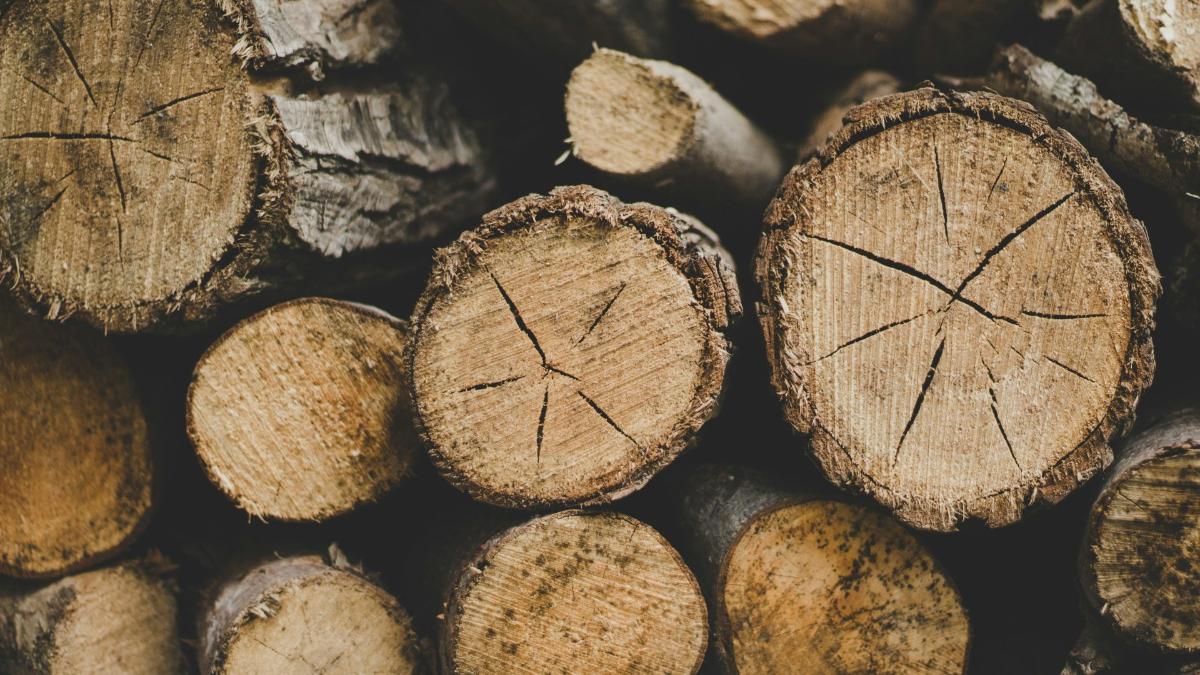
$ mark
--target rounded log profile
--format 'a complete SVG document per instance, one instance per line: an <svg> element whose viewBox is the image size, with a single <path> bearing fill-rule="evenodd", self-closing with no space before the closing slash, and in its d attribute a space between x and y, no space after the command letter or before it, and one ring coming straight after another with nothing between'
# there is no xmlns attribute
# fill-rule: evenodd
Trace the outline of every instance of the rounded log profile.
<svg viewBox="0 0 1200 675"><path fill-rule="evenodd" d="M0 671L16 675L49 675L53 673L155 675L184 672L178 632L175 590L153 563L128 563L67 577L41 589L29 593L0 598Z"/></svg>
<svg viewBox="0 0 1200 675"><path fill-rule="evenodd" d="M920 15L921 3L913 0L686 0L682 4L700 20L730 34L779 52L796 55L812 61L840 63L846 65L863 65L878 59L898 42Z"/></svg>
<svg viewBox="0 0 1200 675"><path fill-rule="evenodd" d="M1195 570L1200 541L1200 408L1186 407L1172 412L1128 441L1108 475L1092 510L1083 547L1081 576L1087 601L1111 630L1147 648L1174 653L1200 654L1200 579Z"/></svg>
<svg viewBox="0 0 1200 675"><path fill-rule="evenodd" d="M447 673L506 673L521 669L545 672L697 673L705 653L708 614L697 582L678 554L655 529L623 514L561 511L503 531L489 540L459 568L447 593L444 616L440 629L440 662Z"/></svg>
<svg viewBox="0 0 1200 675"><path fill-rule="evenodd" d="M1073 138L1055 129L1024 103L986 93L950 94L929 88L874 100L850 112L845 126L815 158L792 171L769 211L756 271L765 299L760 313L775 387L791 425L811 437L811 452L833 482L870 494L912 526L947 531L969 518L994 526L1014 522L1035 502L1055 503L1112 460L1109 440L1131 421L1133 405L1152 377L1154 362L1150 337L1160 284L1143 225L1130 216L1122 192Z"/></svg>
<svg viewBox="0 0 1200 675"><path fill-rule="evenodd" d="M373 307L323 298L305 298L277 305L250 317L233 327L206 351L195 368L187 399L187 431L212 482L251 515L278 520L324 520L376 500L409 475L419 445L412 428L410 406L405 396L403 355L407 328L403 322Z"/></svg>
<svg viewBox="0 0 1200 675"><path fill-rule="evenodd" d="M0 237L0 275L25 307L53 319L75 315L107 331L134 332L170 317L183 321L207 319L225 302L295 284L342 254L432 240L483 207L492 181L483 169L475 137L449 104L445 89L405 70L377 83L361 69L394 48L399 28L393 3L338 1L348 13L303 2L227 1L225 17L215 2L142 3L131 0L71 0L58 6L43 0L15 0L0 13L0 35L6 47L0 75L0 213L7 225ZM303 64L311 74L353 65L360 74L344 86L315 88L312 83L258 75Z"/></svg>
<svg viewBox="0 0 1200 675"><path fill-rule="evenodd" d="M320 556L296 556L270 561L226 582L217 591L200 624L199 660L202 673L222 674L294 672L298 669L332 674L424 672L424 659L409 616L394 597L355 569L343 564L330 564Z"/></svg>
<svg viewBox="0 0 1200 675"><path fill-rule="evenodd" d="M844 117L852 108L872 99L898 92L902 87L902 82L890 73L878 70L867 70L858 74L834 95L829 105L818 114L810 126L809 133L801 145L798 155L800 161L806 160L824 145L828 139L842 127Z"/></svg>
<svg viewBox="0 0 1200 675"><path fill-rule="evenodd" d="M0 388L6 400L0 407L0 543L0 574L37 579L63 574L111 556L128 544L144 524L153 502L153 461L142 407L129 368L98 335L34 319L6 305L0 308Z"/></svg>
<svg viewBox="0 0 1200 675"><path fill-rule="evenodd" d="M625 178L647 188L658 188L683 205L713 206L730 201L759 209L769 200L785 170L781 156L771 139L701 79L689 71L668 62L643 59L609 49L600 49L573 70L566 89L565 108L574 155L594 168L618 178Z"/></svg>
<svg viewBox="0 0 1200 675"><path fill-rule="evenodd" d="M438 254L432 276L414 311L407 360L417 423L435 464L450 482L479 501L519 508L606 502L638 489L685 448L715 411L731 347L726 332L741 310L736 282L712 241L675 213L647 204L627 205L592 187L556 188L549 196L529 195L486 215L481 225Z"/></svg>
<svg viewBox="0 0 1200 675"><path fill-rule="evenodd" d="M857 504L831 494L783 489L752 470L702 465L683 479L678 504L686 553L695 565L709 598L713 619L713 653L722 672L744 675L787 672L804 663L806 673L899 672L964 672L971 638L966 611L957 589L932 555L898 522L876 508Z"/></svg>

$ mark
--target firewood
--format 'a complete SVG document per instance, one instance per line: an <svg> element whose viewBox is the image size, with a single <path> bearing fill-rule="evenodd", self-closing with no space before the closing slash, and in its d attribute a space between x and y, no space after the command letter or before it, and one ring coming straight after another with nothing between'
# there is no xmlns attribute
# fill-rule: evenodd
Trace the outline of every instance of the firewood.
<svg viewBox="0 0 1200 675"><path fill-rule="evenodd" d="M403 356L407 325L372 307L322 298L305 298L277 305L244 320L215 342L198 362L187 396L188 432L211 481L251 515L282 520L324 520L379 498L409 475L418 447L403 386Z"/></svg>
<svg viewBox="0 0 1200 675"><path fill-rule="evenodd" d="M1186 244L1173 264L1173 269L1169 272L1163 303L1163 312L1194 338L1200 336L1200 237Z"/></svg>
<svg viewBox="0 0 1200 675"><path fill-rule="evenodd" d="M153 461L143 411L129 368L97 334L33 319L6 305L0 308L0 389L7 397L0 409L0 574L36 578L56 576L105 559L124 548L142 527L152 506Z"/></svg>
<svg viewBox="0 0 1200 675"><path fill-rule="evenodd" d="M1015 522L1034 502L1055 503L1111 461L1110 439L1130 422L1133 405L1152 377L1154 361L1150 336L1160 284L1143 225L1130 216L1122 192L1072 138L1052 127L1026 104L987 93L956 94L927 88L874 100L850 112L847 124L814 159L792 171L768 213L756 271L765 296L760 310L774 385L789 423L811 437L812 454L831 481L873 496L912 526L947 531L969 518L994 526Z"/></svg>
<svg viewBox="0 0 1200 675"><path fill-rule="evenodd" d="M834 133L841 129L844 117L852 108L874 98L895 93L901 90L902 84L898 78L884 71L874 70L866 70L857 75L835 94L827 107L818 114L810 126L810 131L800 147L798 155L800 161L805 161L821 148Z"/></svg>
<svg viewBox="0 0 1200 675"><path fill-rule="evenodd" d="M934 0L921 22L916 38L916 59L923 71L931 73L937 72L970 73L985 69L997 44L1016 28L1022 19L1032 19L1036 3L1029 0L990 0L984 3L973 0Z"/></svg>
<svg viewBox="0 0 1200 675"><path fill-rule="evenodd" d="M163 578L162 560L128 563L67 577L38 590L0 596L0 671L12 675L47 675L51 673L155 675L184 672L176 616L176 599L171 583Z"/></svg>
<svg viewBox="0 0 1200 675"><path fill-rule="evenodd" d="M732 202L749 207L752 212L759 213L773 194L786 168L773 141L705 82L690 71L668 62L643 59L609 49L601 49L575 68L567 85L565 107L574 155L603 173L645 188L658 188L668 200L685 208L706 207Z"/></svg>
<svg viewBox="0 0 1200 675"><path fill-rule="evenodd" d="M683 479L678 502L685 551L696 566L713 611L713 652L723 672L746 674L787 672L799 663L812 673L893 672L964 672L968 652L969 632L966 610L955 586L930 553L896 521L879 510L819 491L800 491L778 486L760 474L740 468L701 466Z"/></svg>
<svg viewBox="0 0 1200 675"><path fill-rule="evenodd" d="M779 52L818 62L830 62L846 65L864 65L879 60L883 54L896 45L919 16L922 3L912 0L684 0L683 5L700 20L730 34Z"/></svg>
<svg viewBox="0 0 1200 675"><path fill-rule="evenodd" d="M668 542L650 526L623 514L563 511L500 531L457 565L445 598L444 616L439 617L439 660L445 673L503 673L522 671L582 673L696 673L704 656L708 630L705 603L694 576Z"/></svg>
<svg viewBox="0 0 1200 675"><path fill-rule="evenodd" d="M406 356L417 425L438 469L455 487L486 503L521 508L606 502L639 488L683 450L715 411L731 347L726 333L741 311L737 284L714 242L676 213L647 204L627 205L590 186L556 188L549 196L530 195L485 215L481 225L438 253L433 273L413 313L412 335Z"/></svg>
<svg viewBox="0 0 1200 675"><path fill-rule="evenodd" d="M1145 647L1170 653L1200 654L1200 579L1195 572L1195 554L1200 531L1196 516L1200 511L1200 408L1186 407L1165 414L1158 422L1127 441L1104 482L1089 519L1081 561L1081 577L1087 602L1109 629Z"/></svg>
<svg viewBox="0 0 1200 675"><path fill-rule="evenodd" d="M200 643L198 650L201 673L293 673L297 668L326 673L423 673L424 662L418 638L413 631L409 615L390 594L345 561L334 546L328 561L324 556L308 555L287 557L262 564L225 582L216 592L201 621Z"/></svg>
<svg viewBox="0 0 1200 675"><path fill-rule="evenodd" d="M262 292L283 292L344 255L435 240L483 208L494 181L484 166L472 129L452 108L444 87L406 65L370 68L384 53L401 50L397 11L390 1L346 0L321 4L227 0L224 18L217 4L74 0L57 10L29 0L6 3L0 26L6 47L0 78L0 269L22 303L52 319L76 315L109 331L133 332L171 317L184 321L208 319L220 305ZM326 78L319 87L308 76Z"/></svg>

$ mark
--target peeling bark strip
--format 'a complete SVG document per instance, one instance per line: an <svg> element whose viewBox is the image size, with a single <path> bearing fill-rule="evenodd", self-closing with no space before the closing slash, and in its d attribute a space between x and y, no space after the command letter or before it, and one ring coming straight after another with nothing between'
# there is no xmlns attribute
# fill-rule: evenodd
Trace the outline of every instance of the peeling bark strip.
<svg viewBox="0 0 1200 675"><path fill-rule="evenodd" d="M768 212L756 270L765 295L760 309L775 386L792 426L811 435L811 451L833 482L868 493L915 527L949 531L968 518L996 526L1016 521L1035 500L1053 504L1111 461L1110 437L1122 431L1153 372L1152 317L1160 286L1143 225L1130 216L1120 190L1072 138L1052 127L1026 104L989 93L955 94L928 88L873 100L847 113L847 125L809 162L792 170Z"/></svg>
<svg viewBox="0 0 1200 675"><path fill-rule="evenodd" d="M473 132L451 105L444 86L423 76L412 54L400 65L383 63L400 48L401 6L382 0L333 0L322 3L225 0L223 17L215 3L192 1L71 0L57 9L43 0L16 0L0 20L5 55L0 75L0 221L0 274L24 307L52 319L76 315L107 331L132 332L172 319L202 322L225 304L251 295L294 288L331 268L339 256L423 245L443 237L485 207L494 185ZM406 262L391 262L360 274L405 274ZM328 84L318 86L308 78L326 77ZM57 193L54 209L42 208Z"/></svg>
<svg viewBox="0 0 1200 675"><path fill-rule="evenodd" d="M705 603L695 578L669 543L652 527L623 514L564 511L499 531L455 566L445 595L444 616L439 617L439 661L445 673L559 672L576 673L697 673L704 656L708 627Z"/></svg>
<svg viewBox="0 0 1200 675"><path fill-rule="evenodd" d="M0 574L34 578L54 577L110 557L127 545L144 524L152 503L153 467L144 414L127 367L97 334L59 327L26 316L6 305L0 308L0 390L5 398L0 407L0 538Z"/></svg>
<svg viewBox="0 0 1200 675"><path fill-rule="evenodd" d="M516 508L600 503L617 499L639 488L680 453L715 412L731 347L725 334L742 312L736 282L716 243L688 220L650 204L624 204L595 188L576 186L555 189L549 196L529 195L484 216L482 225L439 252L431 278L414 311L407 358L409 385L419 428L435 465L450 482L479 501Z"/></svg>
<svg viewBox="0 0 1200 675"><path fill-rule="evenodd" d="M648 188L657 188L685 207L714 207L732 202L758 210L769 200L785 170L782 157L771 139L695 74L671 63L642 59L609 49L601 49L573 70L566 92L565 108L574 154L589 165L616 178L629 180Z"/></svg>
<svg viewBox="0 0 1200 675"><path fill-rule="evenodd" d="M196 366L187 399L187 430L199 457L214 484L253 516L284 520L323 520L376 500L409 476L418 449L403 385L403 355L408 326L375 308L322 298L308 298L277 305L238 324L211 346ZM476 389L501 387L505 382L487 382Z"/></svg>
<svg viewBox="0 0 1200 675"><path fill-rule="evenodd" d="M1200 655L1200 579L1194 570L1200 546L1200 409L1192 407L1175 410L1124 444L1091 511L1081 559L1081 577L1087 601L1110 630L1153 650Z"/></svg>
<svg viewBox="0 0 1200 675"><path fill-rule="evenodd" d="M679 486L676 516L680 522L684 554L694 565L710 603L713 633L710 655L721 672L743 675L789 672L804 663L808 672L849 673L884 672L962 673L966 665L969 637L967 614L956 587L929 552L897 522L880 511L829 494L780 488L764 476L743 468L701 466L684 475Z"/></svg>
<svg viewBox="0 0 1200 675"><path fill-rule="evenodd" d="M178 634L175 592L170 582L164 578L163 561L145 561L119 565L68 577L35 591L0 597L0 671L14 675L49 675L53 673L103 674L120 672L140 674L185 672Z"/></svg>
<svg viewBox="0 0 1200 675"><path fill-rule="evenodd" d="M423 660L410 617L393 597L340 557L327 561L319 556L292 556L268 562L225 582L216 593L199 626L201 634L198 649L201 672L211 674L309 672L368 673L423 673Z"/></svg>

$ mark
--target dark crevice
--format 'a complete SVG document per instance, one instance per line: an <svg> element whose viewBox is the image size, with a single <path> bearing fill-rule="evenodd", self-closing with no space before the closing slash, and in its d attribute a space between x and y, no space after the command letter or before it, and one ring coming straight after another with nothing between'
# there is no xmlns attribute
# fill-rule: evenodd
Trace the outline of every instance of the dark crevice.
<svg viewBox="0 0 1200 675"><path fill-rule="evenodd" d="M545 423L548 411L549 384L547 384L544 390L544 395L537 428L536 439L536 462L540 464L540 457L543 443Z"/></svg>
<svg viewBox="0 0 1200 675"><path fill-rule="evenodd" d="M880 326L848 341L842 344L832 351L806 364L809 365L833 356L842 350L857 343L896 327L901 326L929 314L928 311L907 318Z"/></svg>
<svg viewBox="0 0 1200 675"><path fill-rule="evenodd" d="M108 141L108 145L111 162L114 174L115 183L118 189L123 213L127 212L127 199L120 170L115 153L114 143L110 136Z"/></svg>
<svg viewBox="0 0 1200 675"><path fill-rule="evenodd" d="M933 149L934 153L935 167L942 213L944 233L947 243L949 242L948 219L947 202L944 190L944 184L938 148L935 144Z"/></svg>
<svg viewBox="0 0 1200 675"><path fill-rule="evenodd" d="M1005 157L1001 167L991 185L987 197L985 201L985 205L989 203L996 188L1006 168L1009 158Z"/></svg>
<svg viewBox="0 0 1200 675"><path fill-rule="evenodd" d="M859 255L884 266L906 274L929 284L949 295L953 294L953 290L934 277L906 264L883 257L871 252L840 241L812 234L804 234L803 236L835 246Z"/></svg>
<svg viewBox="0 0 1200 675"><path fill-rule="evenodd" d="M158 19L162 8L166 0L159 0L152 15L145 37L142 42L133 65L136 68L140 63L140 61L151 41L156 25Z"/></svg>
<svg viewBox="0 0 1200 675"><path fill-rule="evenodd" d="M590 325L587 330L575 343L577 345L589 336L609 311L617 299L626 288L628 282L622 282L620 286L616 292L604 306L596 318Z"/></svg>
<svg viewBox="0 0 1200 675"><path fill-rule="evenodd" d="M224 87L213 88L188 94L159 105L153 106L139 116L133 123L135 124L139 123L146 118L174 106L197 98L224 90Z"/></svg>
<svg viewBox="0 0 1200 675"><path fill-rule="evenodd" d="M1048 361L1073 374L1087 381L1095 383L1095 380L1089 377L1081 372L1050 356L1043 357Z"/></svg>
<svg viewBox="0 0 1200 675"><path fill-rule="evenodd" d="M83 85L89 99L95 107L99 108L90 85L80 68L74 55L64 40L60 30L51 22L47 20L46 23L69 62L79 80Z"/></svg>
<svg viewBox="0 0 1200 675"><path fill-rule="evenodd" d="M1011 442L1007 434L998 412L998 402L995 391L994 386L988 388L991 399L991 410L998 429L1003 439L1014 462L1019 470L1023 470L1016 456ZM989 369L988 373L990 379L993 377Z"/></svg>
<svg viewBox="0 0 1200 675"><path fill-rule="evenodd" d="M118 237L118 261L123 264L124 263L123 254L123 224L119 215L115 217Z"/></svg>
<svg viewBox="0 0 1200 675"><path fill-rule="evenodd" d="M945 343L944 336L932 358L930 365L908 421L897 444L894 461L898 460L899 454L905 440L916 420L923 405L924 400L930 388L935 376L937 368L944 351Z"/></svg>
<svg viewBox="0 0 1200 675"><path fill-rule="evenodd" d="M532 331L524 321L517 307L512 299L503 287L496 276L489 269L489 273L495 285L509 309L519 329L528 337L539 356L544 367L548 365L546 355Z"/></svg>
<svg viewBox="0 0 1200 675"><path fill-rule="evenodd" d="M207 192L211 192L211 188L203 183L186 176L177 174L170 174L170 178L194 185L201 188Z"/></svg>
<svg viewBox="0 0 1200 675"><path fill-rule="evenodd" d="M578 377L559 368L553 365L547 363L542 365L546 371L556 373L560 375L564 376L570 379L578 381L579 379Z"/></svg>
<svg viewBox="0 0 1200 675"><path fill-rule="evenodd" d="M484 390L497 387L520 380L525 376L515 376L500 380L482 383L463 388L456 391L455 393L462 393L474 391Z"/></svg>
<svg viewBox="0 0 1200 675"><path fill-rule="evenodd" d="M1058 313L1048 313L1025 310L1021 310L1023 315L1046 319L1059 320L1085 319L1107 317L1107 313L1062 314Z"/></svg>
<svg viewBox="0 0 1200 675"><path fill-rule="evenodd" d="M631 442L641 450L640 444L620 427L598 404L581 391L576 393L605 421L615 430Z"/></svg>
<svg viewBox="0 0 1200 675"><path fill-rule="evenodd" d="M60 104L65 106L67 104L47 88L23 74L20 76L40 91L52 98Z"/></svg>
<svg viewBox="0 0 1200 675"><path fill-rule="evenodd" d="M136 139L116 135L108 133L63 133L34 131L0 136L0 140L15 140L38 139L70 141L81 140L101 140L125 142L137 142Z"/></svg>

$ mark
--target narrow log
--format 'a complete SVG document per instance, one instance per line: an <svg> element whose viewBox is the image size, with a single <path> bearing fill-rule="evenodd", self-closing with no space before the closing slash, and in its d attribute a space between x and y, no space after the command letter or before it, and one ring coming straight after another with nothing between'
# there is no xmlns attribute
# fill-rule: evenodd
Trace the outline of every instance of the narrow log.
<svg viewBox="0 0 1200 675"><path fill-rule="evenodd" d="M216 593L201 622L199 657L201 673L294 673L298 668L312 672L343 673L424 673L425 661L409 616L394 597L337 554L336 546L328 559L321 556L293 556L267 562L225 582Z"/></svg>
<svg viewBox="0 0 1200 675"><path fill-rule="evenodd" d="M164 559L123 564L67 577L35 591L0 596L0 671L12 675L48 675L52 673L155 675L184 672L177 625L175 591L172 583L165 578Z"/></svg>
<svg viewBox="0 0 1200 675"><path fill-rule="evenodd" d="M673 212L647 204L627 205L592 187L557 187L549 196L529 195L486 215L482 224L439 253L430 280L415 308L406 360L417 424L435 465L452 484L480 501L516 508L599 503L617 499L641 487L685 448L716 409L731 348L727 332L741 311L736 281L712 242Z"/></svg>
<svg viewBox="0 0 1200 675"><path fill-rule="evenodd" d="M0 574L34 578L51 577L73 571L107 558L124 548L141 529L152 506L153 463L144 414L129 368L97 334L33 319L6 305L0 307L0 388L5 398L0 414Z"/></svg>
<svg viewBox="0 0 1200 675"><path fill-rule="evenodd" d="M1026 104L986 93L956 94L925 88L865 103L847 116L848 123L813 160L791 172L768 214L756 272L765 296L760 311L774 384L790 424L811 438L811 453L834 483L870 494L914 527L949 531L966 519L979 519L994 527L1015 521L1035 502L1055 503L1112 460L1109 440L1129 423L1135 401L1151 380L1154 361L1150 337L1160 284L1143 225L1130 216L1122 192L1071 137L1054 128Z"/></svg>
<svg viewBox="0 0 1200 675"><path fill-rule="evenodd" d="M833 96L828 106L817 115L810 127L810 131L800 147L798 157L802 163L814 154L842 127L844 116L853 108L869 100L898 92L902 87L901 81L889 73L877 70L867 70L858 74Z"/></svg>
<svg viewBox="0 0 1200 675"><path fill-rule="evenodd" d="M697 673L704 657L707 631L705 603L694 576L668 542L650 526L623 514L565 511L535 519L497 533L458 566L445 596L445 611L439 629L440 664L446 673L560 672Z"/></svg>
<svg viewBox="0 0 1200 675"><path fill-rule="evenodd" d="M766 477L742 468L701 466L682 479L677 510L683 533L683 549L695 566L711 604L713 633L711 653L722 672L744 674L785 672L802 663L808 672L964 672L970 639L967 614L956 588L931 554L896 521L876 509L854 503L826 491L801 491L780 487Z"/></svg>
<svg viewBox="0 0 1200 675"><path fill-rule="evenodd" d="M277 305L248 318L231 329L207 350L195 368L187 399L188 434L212 482L252 516L282 520L324 520L378 499L409 475L419 446L411 424L410 405L405 397L403 355L408 327L400 320L372 307L322 298L306 298Z"/></svg>
<svg viewBox="0 0 1200 675"><path fill-rule="evenodd" d="M30 0L18 0L0 18L6 53L0 71L0 273L24 305L52 319L76 315L108 331L132 332L170 318L199 321L210 317L220 305L254 294L293 288L344 255L430 241L446 235L486 204L492 185L471 128L450 105L445 88L408 66L366 67L399 48L396 10L391 2L283 3L227 0L225 18L214 3L145 3L128 0L72 0L58 10ZM309 77L330 75L319 87ZM353 67L353 77L332 74Z"/></svg>
<svg viewBox="0 0 1200 675"><path fill-rule="evenodd" d="M659 190L665 199L688 209L710 210L731 202L758 212L768 202L785 170L781 155L770 138L701 79L686 69L667 62L642 59L610 49L600 49L574 70L566 88L565 109L574 155L592 167L616 179Z"/></svg>

